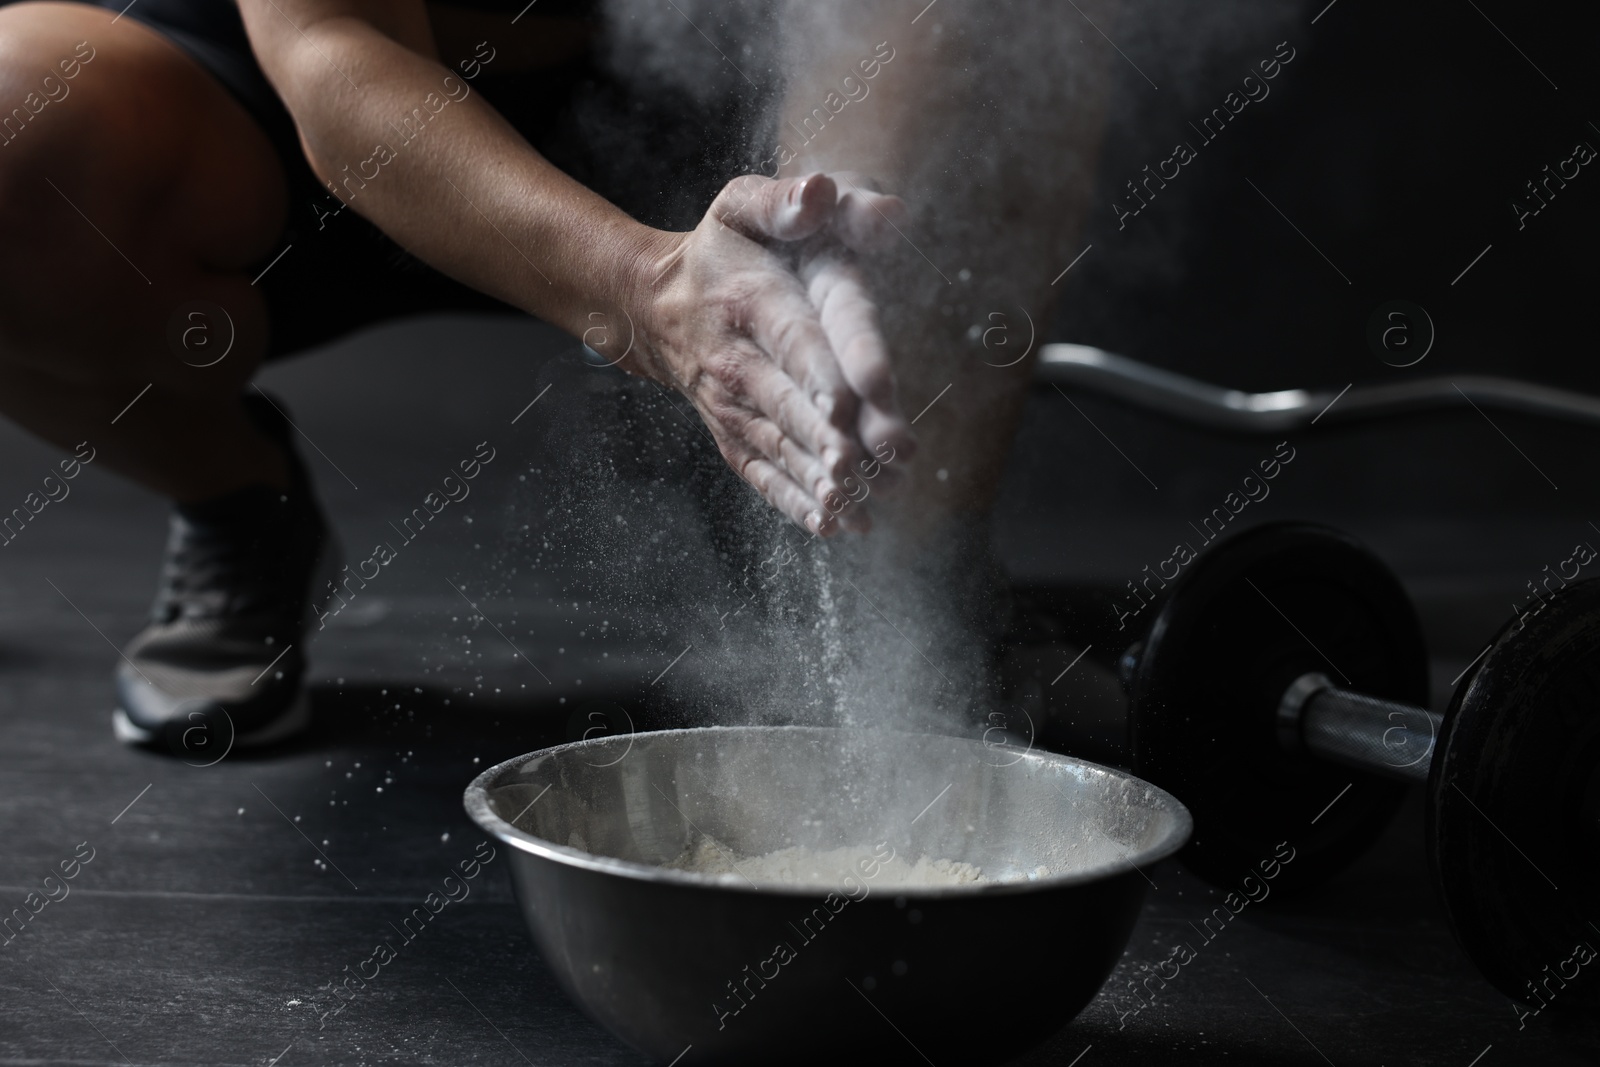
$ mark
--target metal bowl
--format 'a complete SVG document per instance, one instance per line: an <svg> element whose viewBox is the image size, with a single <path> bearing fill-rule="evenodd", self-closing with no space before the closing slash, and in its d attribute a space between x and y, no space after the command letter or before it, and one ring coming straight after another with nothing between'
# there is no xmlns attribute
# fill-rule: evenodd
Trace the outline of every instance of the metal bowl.
<svg viewBox="0 0 1600 1067"><path fill-rule="evenodd" d="M1191 831L1190 813L1170 794L1128 774L1071 758L949 737L803 727L744 727L682 730L601 738L530 753L484 771L465 791L465 808L482 829L506 845L518 900L542 956L570 996L619 1038L663 1064L1003 1062L1044 1040L1071 1020L1093 998L1125 947L1146 892L1144 867L1180 849ZM866 867L834 891L663 868L706 836L747 858L795 845L821 849L865 845L913 861L922 856L974 863L991 882L958 886L894 886L884 868Z"/></svg>

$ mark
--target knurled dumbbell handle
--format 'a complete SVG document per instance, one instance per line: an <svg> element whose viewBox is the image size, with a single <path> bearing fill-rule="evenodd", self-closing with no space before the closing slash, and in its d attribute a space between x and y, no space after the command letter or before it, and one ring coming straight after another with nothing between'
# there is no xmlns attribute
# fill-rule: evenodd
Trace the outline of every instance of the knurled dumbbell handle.
<svg viewBox="0 0 1600 1067"><path fill-rule="evenodd" d="M1289 747L1300 747L1323 758L1372 773L1407 782L1427 782L1434 745L1443 717L1421 707L1376 698L1337 688L1323 675L1309 674L1296 681L1285 694L1279 710L1280 739Z"/></svg>

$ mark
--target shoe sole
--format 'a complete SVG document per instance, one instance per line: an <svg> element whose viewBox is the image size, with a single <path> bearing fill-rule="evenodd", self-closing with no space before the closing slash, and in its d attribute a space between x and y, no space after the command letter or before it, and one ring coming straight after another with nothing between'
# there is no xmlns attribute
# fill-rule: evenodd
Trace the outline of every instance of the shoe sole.
<svg viewBox="0 0 1600 1067"><path fill-rule="evenodd" d="M227 751L264 747L289 739L306 730L312 721L309 693L302 689L288 709L276 719L254 732L235 736ZM117 740L127 744L145 747L157 746L161 739L160 733L137 726L122 707L113 709L113 731Z"/></svg>
<svg viewBox="0 0 1600 1067"><path fill-rule="evenodd" d="M275 719L251 733L236 735L228 751L264 747L285 741L307 730L312 722L309 692L302 686L289 708ZM330 588L342 568L343 548L330 525L327 539L313 569L312 591ZM161 734L136 724L121 706L117 706L112 713L114 737L125 744L146 747L156 746L161 738ZM306 615L302 625L308 635L312 624L330 601L333 593L319 596L314 593L308 597Z"/></svg>

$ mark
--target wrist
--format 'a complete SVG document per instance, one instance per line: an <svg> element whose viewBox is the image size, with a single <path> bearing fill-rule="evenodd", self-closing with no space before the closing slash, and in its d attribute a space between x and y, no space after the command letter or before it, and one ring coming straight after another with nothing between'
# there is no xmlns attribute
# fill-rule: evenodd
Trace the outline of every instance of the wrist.
<svg viewBox="0 0 1600 1067"><path fill-rule="evenodd" d="M582 339L610 362L616 362L632 373L652 377L649 337L652 333L657 296L681 260L688 234L661 230L635 223L614 251L612 275L607 302L610 310L603 316L590 315L587 323L578 329L589 331ZM616 353L603 351L597 340L620 348ZM613 329L595 329L602 319L617 326ZM622 362L624 352L634 353L636 358Z"/></svg>
<svg viewBox="0 0 1600 1067"><path fill-rule="evenodd" d="M617 305L634 315L647 313L658 287L681 255L688 234L662 230L636 223L635 228L624 237L617 259L617 286L612 295Z"/></svg>

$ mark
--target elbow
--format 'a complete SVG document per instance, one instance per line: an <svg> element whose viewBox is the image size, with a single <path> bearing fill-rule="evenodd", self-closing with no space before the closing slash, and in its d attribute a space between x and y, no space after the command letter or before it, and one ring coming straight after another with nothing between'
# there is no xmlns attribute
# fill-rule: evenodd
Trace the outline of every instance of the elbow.
<svg viewBox="0 0 1600 1067"><path fill-rule="evenodd" d="M311 37L284 43L275 48L262 49L261 60L264 72L296 125L300 148L312 171L323 185L349 200L338 188L343 166L335 146L338 139L337 116L353 110L355 91L345 73L353 67L353 58L339 35L318 32L320 26L307 27Z"/></svg>
<svg viewBox="0 0 1600 1067"><path fill-rule="evenodd" d="M358 198L367 183L351 166L338 164L323 154L318 152L302 130L299 137L300 148L312 172L328 193L347 206Z"/></svg>
<svg viewBox="0 0 1600 1067"><path fill-rule="evenodd" d="M299 135L299 143L302 154L314 176L331 192L337 192L335 181L336 168L316 150L301 131Z"/></svg>

